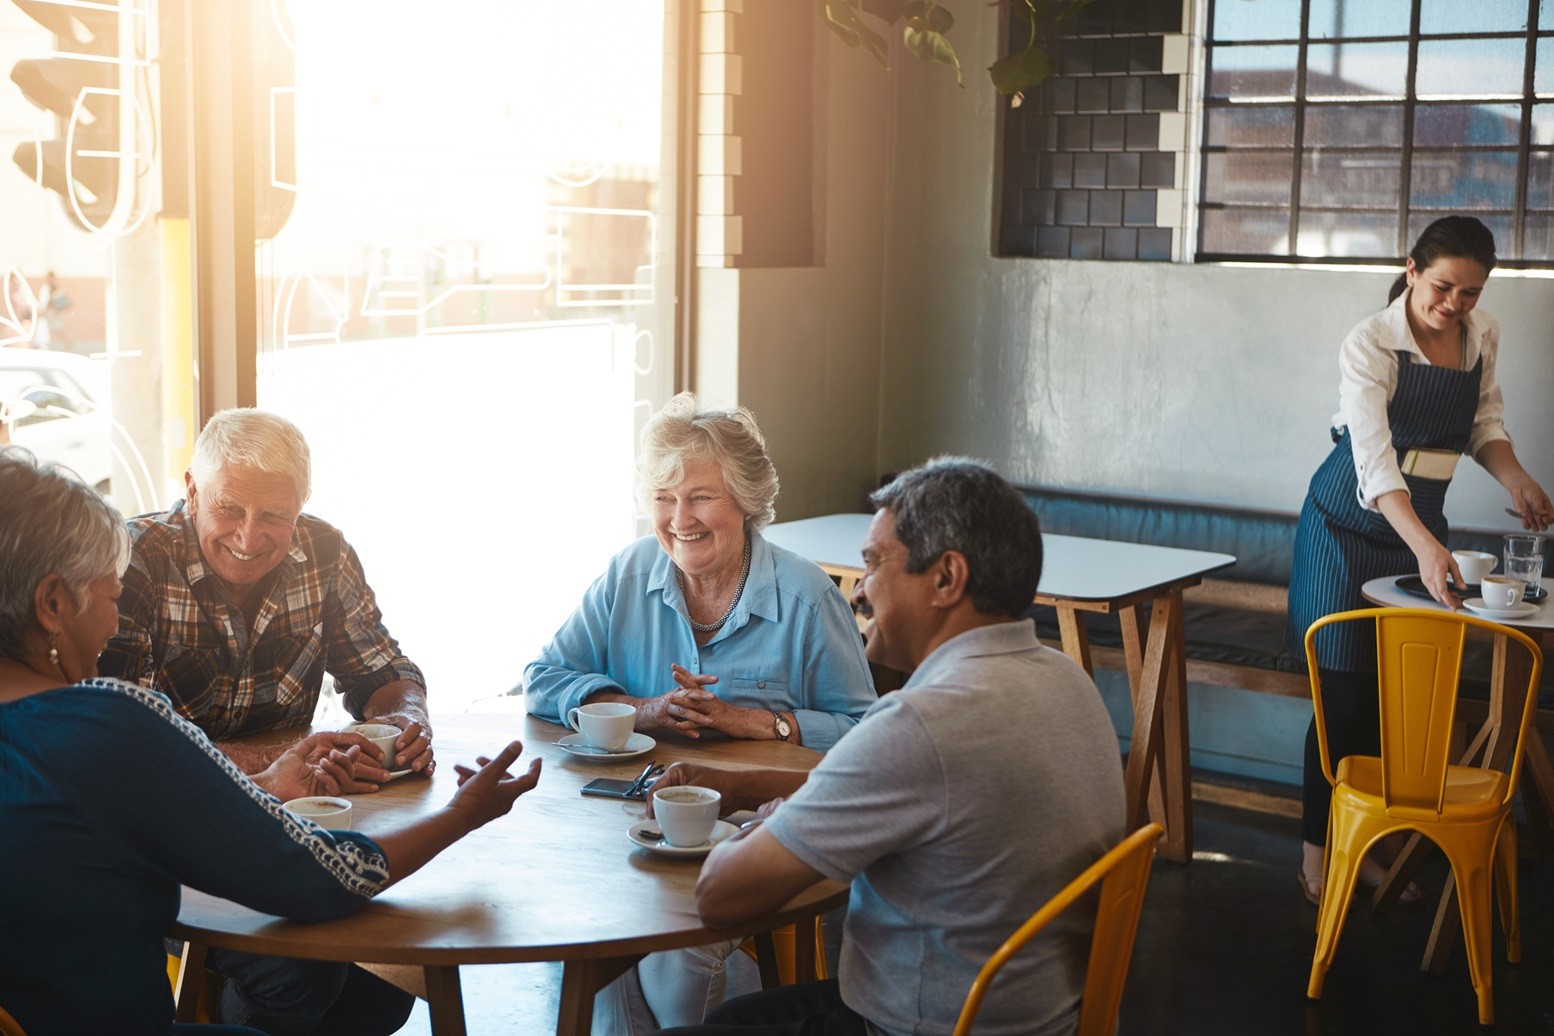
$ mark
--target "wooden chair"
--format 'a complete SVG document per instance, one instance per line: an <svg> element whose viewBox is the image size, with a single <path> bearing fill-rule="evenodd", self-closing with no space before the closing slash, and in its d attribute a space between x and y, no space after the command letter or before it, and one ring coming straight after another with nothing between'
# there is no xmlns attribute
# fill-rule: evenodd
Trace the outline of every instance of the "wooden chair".
<svg viewBox="0 0 1554 1036"><path fill-rule="evenodd" d="M1031 916L991 957L980 971L969 992L952 1036L969 1036L989 986L1005 963L1056 917L1099 882L1101 888L1079 1017L1078 1036L1110 1036L1114 1031L1155 847L1165 828L1153 822L1137 830L1082 873Z"/></svg>
<svg viewBox="0 0 1554 1036"><path fill-rule="evenodd" d="M1498 893L1509 962L1520 961L1515 823L1511 810L1541 671L1541 653L1535 641L1514 629L1470 615L1427 609L1375 608L1332 614L1310 625L1305 638L1321 764L1333 791L1326 865L1307 997L1319 1000L1365 855L1377 841L1395 832L1413 830L1439 845L1449 860L1458 890L1470 974L1477 996L1480 1025L1493 1024L1491 953L1491 879ZM1469 627L1480 627L1526 649L1531 655L1530 678L1510 748L1509 771L1452 764L1453 729L1464 640ZM1314 647L1316 634L1327 625L1358 621L1376 623L1381 729L1381 757L1350 755L1333 767L1325 734L1324 709ZM1508 716L1500 737L1512 735Z"/></svg>

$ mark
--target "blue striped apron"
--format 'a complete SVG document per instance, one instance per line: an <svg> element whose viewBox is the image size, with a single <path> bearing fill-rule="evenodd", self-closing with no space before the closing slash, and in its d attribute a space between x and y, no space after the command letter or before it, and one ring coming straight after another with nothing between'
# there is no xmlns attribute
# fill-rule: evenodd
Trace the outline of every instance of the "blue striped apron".
<svg viewBox="0 0 1554 1036"><path fill-rule="evenodd" d="M1368 511L1360 505L1350 432L1347 427L1311 480L1296 532L1284 646L1296 659L1304 661L1303 635L1310 624L1323 615L1367 606L1360 587L1374 577L1418 572L1416 557L1379 511ZM1400 455L1417 447L1461 452L1466 449L1478 408L1482 355L1470 372L1414 362L1414 354L1398 349L1398 383L1387 411L1394 447ZM1318 667L1353 672L1376 671L1374 628L1369 624L1351 623L1323 629L1316 641ZM1443 545L1449 529L1442 508L1450 481L1405 475L1414 512Z"/></svg>

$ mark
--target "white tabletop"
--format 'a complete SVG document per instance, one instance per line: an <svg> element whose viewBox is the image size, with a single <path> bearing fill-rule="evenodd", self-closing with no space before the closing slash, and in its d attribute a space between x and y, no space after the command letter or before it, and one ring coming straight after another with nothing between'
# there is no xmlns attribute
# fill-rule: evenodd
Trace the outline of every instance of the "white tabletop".
<svg viewBox="0 0 1554 1036"><path fill-rule="evenodd" d="M1446 610L1440 603L1412 595L1395 586L1398 576L1386 576L1368 581L1361 588L1362 595L1368 600L1381 605ZM1485 615L1480 617L1490 618L1505 625L1526 630L1543 630L1554 629L1554 593L1537 606L1537 611L1529 615L1515 618L1501 618ZM1476 614L1469 609L1468 614Z"/></svg>
<svg viewBox="0 0 1554 1036"><path fill-rule="evenodd" d="M1043 533L1044 561L1037 594L1076 600L1111 600L1195 577L1235 564L1233 555L1142 544ZM769 541L819 563L836 567L861 569L860 549L872 516L867 514L836 514L774 524L762 532Z"/></svg>

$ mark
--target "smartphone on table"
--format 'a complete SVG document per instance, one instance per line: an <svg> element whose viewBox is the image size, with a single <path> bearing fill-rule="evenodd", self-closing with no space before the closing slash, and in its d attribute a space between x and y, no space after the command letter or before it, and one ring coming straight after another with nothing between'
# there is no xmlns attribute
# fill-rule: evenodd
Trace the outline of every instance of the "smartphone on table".
<svg viewBox="0 0 1554 1036"><path fill-rule="evenodd" d="M630 780L601 778L590 781L581 788L581 793L584 795L640 801L645 801L646 789L636 786L637 782Z"/></svg>

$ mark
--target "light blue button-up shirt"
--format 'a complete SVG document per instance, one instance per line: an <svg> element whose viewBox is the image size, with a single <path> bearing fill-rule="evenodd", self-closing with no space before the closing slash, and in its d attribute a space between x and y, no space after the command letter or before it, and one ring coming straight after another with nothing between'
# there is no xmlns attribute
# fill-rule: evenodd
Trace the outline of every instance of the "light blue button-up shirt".
<svg viewBox="0 0 1554 1036"><path fill-rule="evenodd" d="M793 712L805 746L824 751L855 725L876 698L858 630L849 607L839 590L815 564L752 533L750 572L742 594L727 622L705 645L697 645L672 563L653 536L642 538L614 557L605 573L587 591L579 607L524 673L528 712L557 723L595 691L610 690L645 699L676 689L670 667L676 662L691 672L719 677L706 689L732 705Z"/></svg>

